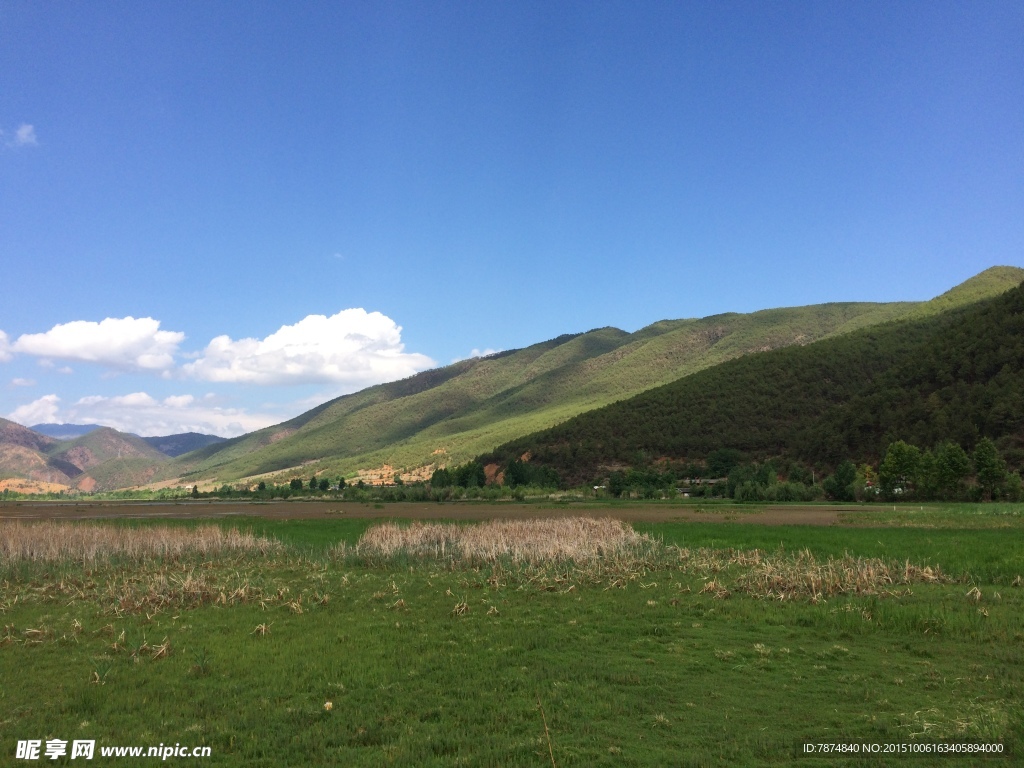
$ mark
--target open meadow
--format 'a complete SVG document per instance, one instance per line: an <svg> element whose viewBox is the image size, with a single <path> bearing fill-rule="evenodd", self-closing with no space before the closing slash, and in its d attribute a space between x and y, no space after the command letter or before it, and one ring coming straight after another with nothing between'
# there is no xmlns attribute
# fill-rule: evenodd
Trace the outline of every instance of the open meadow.
<svg viewBox="0 0 1024 768"><path fill-rule="evenodd" d="M874 506L817 510L836 519L824 525L778 525L785 508L678 505L521 505L527 511L509 515L507 507L432 505L430 516L403 505L336 505L319 515L302 503L290 505L296 514L261 515L257 507L178 514L155 505L100 511L64 506L66 520L31 505L0 506L0 764L32 764L14 759L19 740L96 740L95 761L117 763L102 746L209 746L208 758L171 757L170 762L233 766L324 765L468 766L715 765L907 765L908 753L804 755L804 744L875 744L918 751L942 744L999 744L993 764L1017 764L1024 744L1024 521L1019 505ZM977 765L981 755L932 755L909 764ZM67 755L47 764L78 764Z"/></svg>

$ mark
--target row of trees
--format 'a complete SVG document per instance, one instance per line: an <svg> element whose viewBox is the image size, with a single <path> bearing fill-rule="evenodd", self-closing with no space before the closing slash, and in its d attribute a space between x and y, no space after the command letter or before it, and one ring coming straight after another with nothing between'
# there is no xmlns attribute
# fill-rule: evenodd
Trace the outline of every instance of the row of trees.
<svg viewBox="0 0 1024 768"><path fill-rule="evenodd" d="M198 486L193 486L191 492L192 498L198 498L210 496L223 497L250 497L259 499L282 498L289 498L293 496L325 494L330 491L345 493L347 485L346 480L341 476L335 484L327 478L313 476L307 481L300 478L292 478L287 484L279 485L272 483L268 485L265 481L260 481L255 488L250 487L238 488L225 484L213 492L208 493L199 491ZM366 485L360 480L350 488L362 489Z"/></svg>
<svg viewBox="0 0 1024 768"><path fill-rule="evenodd" d="M394 478L394 484L387 486L369 486L361 479L351 484L341 476L335 482L325 477L293 478L283 486L262 481L255 487L236 488L226 484L211 492L200 492L197 485L192 487L191 494L194 498L217 497L232 497L264 499L319 495L333 493L347 500L370 500L397 501L444 500L460 498L491 498L493 488L499 486L509 491L523 487L553 488L559 485L559 477L553 469L515 460L496 479L502 482L488 484L486 470L480 462L471 461L461 465L435 470L429 483L416 482L406 485L397 473ZM513 495L498 490L495 498Z"/></svg>
<svg viewBox="0 0 1024 768"><path fill-rule="evenodd" d="M972 499L978 500L1006 498L1019 501L1022 492L1020 474L1008 472L1006 462L993 441L983 437L970 455L956 442L946 441L927 451L901 440L890 445L879 468L878 485L880 492L888 498L942 499L947 500Z"/></svg>
<svg viewBox="0 0 1024 768"><path fill-rule="evenodd" d="M925 450L901 440L893 442L887 449L878 469L868 463L858 466L848 460L841 462L832 474L825 477L819 486L814 483L812 473L800 465L793 465L784 481L771 460L760 464L738 465L731 470L724 486L711 486L707 493L721 493L737 500L752 501L810 500L824 497L841 501L884 499L889 500L913 500L975 501L1003 499L1020 502L1024 496L1020 474L1008 471L1006 461L992 440L981 438L970 455L959 444L948 440Z"/></svg>
<svg viewBox="0 0 1024 768"><path fill-rule="evenodd" d="M480 488L487 484L486 472L483 465L478 462L471 461L462 465L450 468L440 468L434 471L429 484L433 488L449 488L455 486L463 488Z"/></svg>
<svg viewBox="0 0 1024 768"><path fill-rule="evenodd" d="M858 466L848 460L841 462L832 474L821 477L804 464L784 458L759 462L744 462L739 451L728 449L713 451L705 462L684 462L617 471L594 481L594 485L605 485L612 496L655 498L675 494L681 486L694 497L711 496L726 497L741 501L811 501L824 498L842 501L883 499L892 500L1021 500L1024 496L1020 474L1008 472L1006 461L992 440L981 438L970 455L958 443L948 440L925 450L901 440L890 443L877 470L870 462ZM490 486L485 468L478 460L434 471L429 484L417 483L404 487L398 478L393 488L374 489L374 497L387 491L390 500L440 500L463 497L466 491L502 486L506 489L558 487L560 478L553 468L516 459L510 461ZM335 485L326 478L313 476L307 481L296 477L286 486L268 486L263 482L254 490L235 490L225 485L215 495L253 496L260 498L321 494L334 491L346 498L363 499L367 486L360 480L350 485L341 477ZM201 495L193 487L193 496Z"/></svg>
<svg viewBox="0 0 1024 768"><path fill-rule="evenodd" d="M983 437L970 455L957 442L945 441L925 450L904 441L892 442L878 468L867 462L859 466L848 460L841 462L832 474L821 477L804 464L785 459L744 463L736 451L715 451L703 467L689 464L682 465L686 476L666 463L662 468L634 469L612 472L607 481L610 495L658 498L684 485L694 497L726 497L741 501L810 501L826 498L842 501L885 499L972 501L1004 499L1018 501L1024 497L1020 475L1007 469L1007 463L993 441ZM700 478L714 478L706 483Z"/></svg>

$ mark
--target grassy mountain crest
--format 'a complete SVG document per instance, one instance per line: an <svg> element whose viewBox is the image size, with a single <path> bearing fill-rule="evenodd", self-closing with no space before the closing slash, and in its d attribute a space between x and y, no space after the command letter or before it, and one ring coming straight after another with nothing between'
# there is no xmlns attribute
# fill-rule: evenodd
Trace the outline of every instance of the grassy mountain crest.
<svg viewBox="0 0 1024 768"><path fill-rule="evenodd" d="M951 439L970 451L982 436L996 440L1013 466L1024 464L1024 283L998 296L950 310L878 325L802 347L796 346L745 356L595 411L588 412L552 428L503 445L480 460L502 463L530 451L534 460L557 468L571 482L587 481L615 466L642 464L655 458L697 460L720 448L736 449L755 459L784 456L827 467L846 459L877 462L888 444L900 438L926 448Z"/></svg>
<svg viewBox="0 0 1024 768"><path fill-rule="evenodd" d="M198 480L228 481L250 476L272 474L346 473L387 466L403 470L462 462L514 438L542 430L589 411L669 383L736 358L786 347L798 347L904 318L934 315L1002 292L1024 279L1024 269L996 266L929 302L869 303L839 303L764 310L748 314L728 313L704 318L660 321L631 334L611 327L560 337L528 347L457 363L332 400L287 422L190 453L167 464L162 476Z"/></svg>

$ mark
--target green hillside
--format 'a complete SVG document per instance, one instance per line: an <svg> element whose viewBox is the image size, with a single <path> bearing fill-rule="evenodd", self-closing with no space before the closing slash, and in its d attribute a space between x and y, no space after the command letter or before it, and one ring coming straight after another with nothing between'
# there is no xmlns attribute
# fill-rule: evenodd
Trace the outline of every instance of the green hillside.
<svg viewBox="0 0 1024 768"><path fill-rule="evenodd" d="M148 483L169 458L149 445L141 437L123 433L108 427L101 427L72 440L61 441L50 447L47 452L52 465L62 468L75 486L86 491L104 491Z"/></svg>
<svg viewBox="0 0 1024 768"><path fill-rule="evenodd" d="M1024 278L1024 270L1002 267L988 270L931 302L871 303L839 303L659 322L631 334L614 328L602 328L483 358L465 361L333 400L287 422L196 451L170 462L162 472L164 477L181 477L187 482L216 479L222 481L272 473L351 473L388 465L400 471L462 462L511 439L555 425L570 418L750 353L806 344L908 316L931 314L1007 290Z"/></svg>
<svg viewBox="0 0 1024 768"><path fill-rule="evenodd" d="M150 446L141 438L134 435L125 434L108 427L101 427L75 439L62 441L50 447L47 452L52 458L70 463L83 471L112 459L133 458L146 459L158 462L166 460L166 456Z"/></svg>
<svg viewBox="0 0 1024 768"><path fill-rule="evenodd" d="M949 439L970 450L983 436L994 440L1014 467L1024 464L1024 283L999 296L930 316L889 323L807 345L746 356L576 418L548 430L507 443L479 460L504 464L528 452L530 461L557 468L569 482L587 481L616 466L645 464L654 459L700 460L719 448L737 449L751 459L785 456L829 469L845 459L878 462L888 444L900 439L927 448Z"/></svg>

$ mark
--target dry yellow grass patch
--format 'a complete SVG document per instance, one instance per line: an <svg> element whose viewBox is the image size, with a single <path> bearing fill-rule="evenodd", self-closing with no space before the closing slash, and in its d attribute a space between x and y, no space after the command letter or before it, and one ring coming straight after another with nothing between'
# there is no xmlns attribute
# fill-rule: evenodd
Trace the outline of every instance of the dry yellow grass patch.
<svg viewBox="0 0 1024 768"><path fill-rule="evenodd" d="M949 578L937 567L919 566L909 563L890 563L877 558L856 558L848 555L840 558L819 559L806 550L786 555L769 555L759 550L743 551L738 550L680 549L676 551L683 570L706 574L716 574L729 569L729 573L738 572L735 581L730 585L733 589L758 596L783 600L801 597L816 599L839 594L880 594L895 587L913 584L949 582ZM711 592L720 597L729 593L720 581L710 580L701 592Z"/></svg>
<svg viewBox="0 0 1024 768"><path fill-rule="evenodd" d="M132 527L109 525L48 522L32 522L6 521L0 524L0 563L23 561L57 562L62 561L90 562L113 556L120 556L138 559L155 556L170 557L193 553L208 556L231 552L254 551L264 553L274 550L278 545L273 541L233 529L227 530L211 525L192 528L163 526Z"/></svg>
<svg viewBox="0 0 1024 768"><path fill-rule="evenodd" d="M0 491L7 490L18 493L33 494L69 492L72 486L44 481L17 478L0 479Z"/></svg>
<svg viewBox="0 0 1024 768"><path fill-rule="evenodd" d="M565 561L583 562L601 559L628 558L648 551L656 544L650 537L638 533L621 521L604 518L598 519L579 517L536 520L495 520L473 525L438 524L417 522L407 526L386 523L367 529L355 548L359 555L388 558L400 555L490 563L505 559L530 564Z"/></svg>

